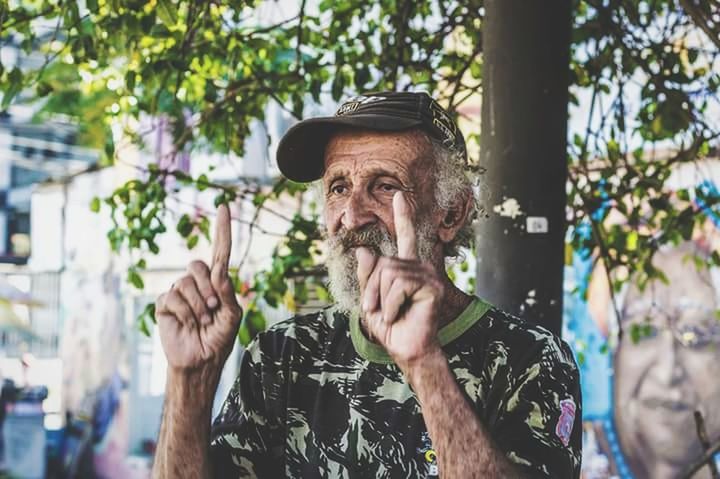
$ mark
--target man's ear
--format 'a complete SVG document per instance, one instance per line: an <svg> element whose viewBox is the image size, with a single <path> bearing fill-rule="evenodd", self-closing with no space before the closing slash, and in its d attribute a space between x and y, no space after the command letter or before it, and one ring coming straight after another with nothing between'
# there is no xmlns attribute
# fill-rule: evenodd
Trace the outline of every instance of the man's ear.
<svg viewBox="0 0 720 479"><path fill-rule="evenodd" d="M438 230L438 236L442 243L450 243L457 235L461 228L465 225L466 221L472 210L473 204L473 197L472 192L468 190L465 194L461 197L448 209L442 211L442 215Z"/></svg>

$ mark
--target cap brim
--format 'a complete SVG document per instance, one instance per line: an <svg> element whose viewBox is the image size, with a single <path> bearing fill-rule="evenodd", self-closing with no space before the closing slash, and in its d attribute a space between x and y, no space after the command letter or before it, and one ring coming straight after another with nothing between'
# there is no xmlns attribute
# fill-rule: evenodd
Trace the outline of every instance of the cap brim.
<svg viewBox="0 0 720 479"><path fill-rule="evenodd" d="M291 127L280 141L277 152L277 163L282 174L292 181L301 182L311 182L322 177L324 170L324 155L326 146L330 138L339 128L350 127L381 131L399 131L421 125L421 121L417 119L390 117L386 115L372 114L355 114L355 115L313 118L301 121Z"/></svg>

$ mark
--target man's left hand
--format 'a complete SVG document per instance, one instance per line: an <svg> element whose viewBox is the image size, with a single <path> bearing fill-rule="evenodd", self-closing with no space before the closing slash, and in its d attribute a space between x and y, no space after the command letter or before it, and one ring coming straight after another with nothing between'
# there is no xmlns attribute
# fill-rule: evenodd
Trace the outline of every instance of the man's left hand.
<svg viewBox="0 0 720 479"><path fill-rule="evenodd" d="M418 258L416 244L417 240L409 204L402 193L398 191L393 198L393 211L398 250L398 257L375 257L367 247L357 247L358 273L361 289L361 308L365 326L369 335L386 349L397 365L406 373L412 366L440 349L437 338L440 302L444 292L444 287L434 266L428 262L421 262Z"/></svg>

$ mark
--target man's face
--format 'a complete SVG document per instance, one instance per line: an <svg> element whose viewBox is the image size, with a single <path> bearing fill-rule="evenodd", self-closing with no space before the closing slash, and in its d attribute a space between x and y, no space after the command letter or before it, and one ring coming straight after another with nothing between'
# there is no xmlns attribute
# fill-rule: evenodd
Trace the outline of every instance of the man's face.
<svg viewBox="0 0 720 479"><path fill-rule="evenodd" d="M439 215L433 206L434 184L432 149L426 138L416 131L384 133L363 131L347 131L336 134L328 144L325 155L325 172L322 178L329 251L327 261L331 292L342 309L348 312L356 311L359 303L359 286L357 280L355 250L357 246L367 246L378 255L394 256L397 250L393 215L392 200L395 193L402 191L411 207L416 221L418 253L422 260L431 261L439 251L436 232Z"/></svg>
<svg viewBox="0 0 720 479"><path fill-rule="evenodd" d="M718 336L719 323L714 313L717 307L715 292L707 272L697 272L692 261L683 261L690 250L681 248L659 256L656 265L669 277L669 286L655 281L642 292L631 288L626 298L622 323L624 333L615 357L615 418L622 445L632 467L638 474L649 473L659 465L663 465L663 476L676 477L691 462L697 459L702 451L697 435L693 413L698 409L703 415L711 442L720 436L720 416L717 409L720 399L720 340ZM633 324L649 326L649 336L643 337L635 344L630 337ZM656 472L652 477L660 477Z"/></svg>

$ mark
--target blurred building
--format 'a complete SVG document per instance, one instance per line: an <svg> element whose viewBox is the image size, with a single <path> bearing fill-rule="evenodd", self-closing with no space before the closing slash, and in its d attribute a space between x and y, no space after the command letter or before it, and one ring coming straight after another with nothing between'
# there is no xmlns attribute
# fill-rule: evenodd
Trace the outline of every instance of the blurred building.
<svg viewBox="0 0 720 479"><path fill-rule="evenodd" d="M79 174L48 176L28 187L29 256L23 270L37 285L33 292L50 307L31 312L30 324L44 340L40 343L55 345L48 351L62 367L54 367L55 377L44 379L57 399L52 412L69 421L80 440L90 441L95 455L94 468L113 477L142 477L149 458L148 452L157 437L163 401L166 363L158 336L151 324L151 334L148 338L137 329L137 318L145 307L182 275L191 260L210 258L210 244L203 239L191 252L173 227L181 215L202 213L214 218L214 190L199 191L168 184L167 214L165 221L169 232L159 238L160 255L146 254L147 269L143 274L145 289L139 290L127 283L127 269L138 259L111 251L107 233L112 227L108 208L94 214L89 207L94 197L109 197L115 189L131 179L142 179L151 162L197 176L213 167L208 177L214 183L236 184L242 180L269 186L277 171L273 161L276 142L292 122L287 113L277 105L268 105L266 121L253 124L244 159L223 155L176 155L170 160L166 154L172 147L166 123L155 119L147 121L152 132L146 140L147 149L142 151L120 140L115 166L100 169L91 167ZM259 268L267 267L278 237L288 229L288 222L281 217L292 217L300 205L294 200L277 201L271 208L281 216L263 213L258 218L260 228L251 234L247 225L255 216L255 209L250 200L232 204L234 244L231 261L236 265L245 254L247 242L253 240L240 275L249 281ZM227 363L215 403L217 409L236 377L239 345ZM269 315L278 319L287 317L287 311L272 311Z"/></svg>
<svg viewBox="0 0 720 479"><path fill-rule="evenodd" d="M107 208L95 214L89 208L94 197L104 198L129 179L142 178L149 164L178 169L195 176L214 168L208 175L213 182L235 184L242 179L268 186L279 173L273 162L278 140L294 120L280 105L270 104L262 121L253 122L244 159L226 155L167 154L173 150L169 127L163 118L141 119L152 129L143 152L131 145L118 149L115 166L98 168L99 153L76 146L76 127L61 121L34 123L34 107L14 106L0 114L0 275L15 287L27 292L40 306L14 305L14 309L33 334L17 332L0 324L0 372L3 377L47 386L50 394L44 405L48 430L64 430L71 443L61 461L83 478L82 449L92 451L93 467L104 477L146 477L148 452L157 437L162 406L166 364L156 331L148 337L139 332L136 320L141 311L183 273L192 259L209 259L210 245L202 239L192 252L175 231L174 225L181 214L214 213L214 192L182 188L172 192L165 221L169 231L158 242L161 252L158 256L148 255L143 290L134 289L127 281L127 269L137 259L112 252L106 235L112 225ZM244 258L243 278L248 279L268 263L278 236L249 231L247 224L255 215L255 208L249 201L233 204L234 263ZM3 65L31 69L41 66L46 58L39 52L23 53L12 38L6 38L0 51ZM269 2L257 10L258 25L294 16L298 5L286 1ZM236 348L227 364L217 395L216 409L234 380L240 348ZM280 216L260 214L258 218L263 230L281 235L289 226ZM290 217L299 209L297 202L283 200L272 206L274 210ZM36 359L29 372L21 366L20 356L31 352ZM54 24L34 26L51 34ZM288 312L274 311L271 316L284 319ZM245 247L252 238L252 247L246 256ZM127 144L117 137L115 145Z"/></svg>
<svg viewBox="0 0 720 479"><path fill-rule="evenodd" d="M19 292L20 296L3 297L4 308L0 322L0 376L20 387L44 385L49 387L50 394L44 405L47 427L57 430L62 422L60 417L61 405L60 381L62 365L59 354L62 320L61 310L62 304L59 287L62 267L35 269L28 265L33 252L32 202L33 192L39 183L75 176L96 168L96 153L75 145L75 126L61 122L34 123L30 112L20 110L17 114L1 113L0 118L0 272L10 292ZM35 247L40 251L50 245L40 240ZM44 456L44 451L35 451L36 455ZM59 217L47 221L60 221Z"/></svg>
<svg viewBox="0 0 720 479"><path fill-rule="evenodd" d="M75 128L66 122L35 124L28 118L18 118L5 113L0 118L0 207L0 263L8 265L25 265L31 253L31 196L36 184L54 179L67 178L95 168L97 155L89 150L75 145ZM1 343L6 354L29 352L42 356L52 356L57 352L58 338L58 321L57 310L49 315L48 308L30 310L30 322L40 329L41 341L31 341L25 351L21 351L19 343L5 338ZM54 272L37 271L32 275L28 269L15 269L15 273L29 274L29 287L31 295L39 297L51 308L57 305L57 298L53 293L57 278Z"/></svg>

